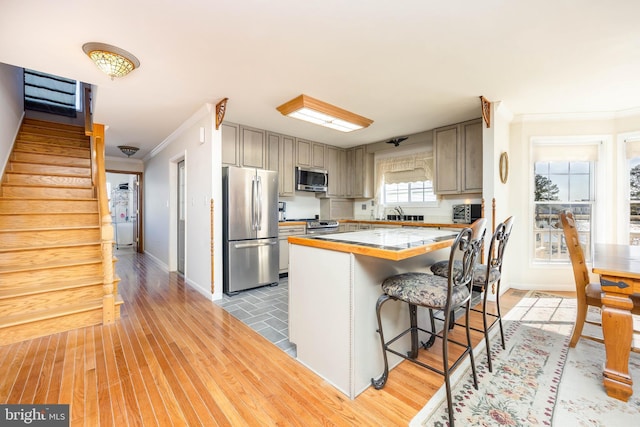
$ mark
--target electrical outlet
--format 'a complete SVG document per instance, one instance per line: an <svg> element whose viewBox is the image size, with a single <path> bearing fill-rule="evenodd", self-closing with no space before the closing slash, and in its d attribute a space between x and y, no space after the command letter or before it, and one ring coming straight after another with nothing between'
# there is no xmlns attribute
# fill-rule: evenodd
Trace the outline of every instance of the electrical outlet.
<svg viewBox="0 0 640 427"><path fill-rule="evenodd" d="M366 202L365 204L362 204L361 207L362 210L366 210L367 208Z"/></svg>

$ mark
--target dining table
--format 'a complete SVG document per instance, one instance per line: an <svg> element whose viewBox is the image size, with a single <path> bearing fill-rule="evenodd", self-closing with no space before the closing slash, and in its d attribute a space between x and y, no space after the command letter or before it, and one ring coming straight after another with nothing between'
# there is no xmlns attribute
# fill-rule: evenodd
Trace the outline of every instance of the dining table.
<svg viewBox="0 0 640 427"><path fill-rule="evenodd" d="M630 297L634 294L640 294L640 246L617 244L595 244L592 271L600 276L600 282L603 293L602 298L602 325L606 355L606 362L604 368L603 383L608 396L627 402L633 392L632 387L633 382L629 371L629 360L633 337L633 320L631 311L633 307L633 302Z"/></svg>

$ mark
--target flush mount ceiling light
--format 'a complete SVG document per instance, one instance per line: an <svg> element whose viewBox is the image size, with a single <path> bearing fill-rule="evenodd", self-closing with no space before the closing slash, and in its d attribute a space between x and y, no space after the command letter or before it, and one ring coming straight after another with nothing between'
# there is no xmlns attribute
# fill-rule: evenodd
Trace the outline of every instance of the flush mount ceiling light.
<svg viewBox="0 0 640 427"><path fill-rule="evenodd" d="M130 157L135 154L139 149L138 147L130 146L118 146L119 149L128 157Z"/></svg>
<svg viewBox="0 0 640 427"><path fill-rule="evenodd" d="M305 95L301 95L276 108L281 114L344 132L349 132L367 127L374 122L369 119L324 102Z"/></svg>
<svg viewBox="0 0 640 427"><path fill-rule="evenodd" d="M125 76L140 66L140 62L135 56L128 52L117 47L102 43L91 42L83 45L83 51L87 54L100 70L112 78Z"/></svg>

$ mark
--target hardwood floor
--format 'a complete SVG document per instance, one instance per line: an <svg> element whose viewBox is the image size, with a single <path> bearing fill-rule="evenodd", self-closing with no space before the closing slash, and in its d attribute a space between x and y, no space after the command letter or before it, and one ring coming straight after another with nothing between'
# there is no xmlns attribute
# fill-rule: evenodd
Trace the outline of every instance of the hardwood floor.
<svg viewBox="0 0 640 427"><path fill-rule="evenodd" d="M391 372L386 387L379 391L371 388L352 401L244 324L185 284L180 276L165 271L143 254L121 254L116 269L122 280L119 287L124 302L121 320L112 325L90 327L0 347L0 403L67 403L71 405L71 424L75 426L176 425L180 426L331 425L381 426L406 425L443 383L439 375L405 361ZM526 292L511 290L502 297L503 311L513 307ZM435 350L425 352L425 358L438 357ZM478 342L481 336L475 333L473 341Z"/></svg>

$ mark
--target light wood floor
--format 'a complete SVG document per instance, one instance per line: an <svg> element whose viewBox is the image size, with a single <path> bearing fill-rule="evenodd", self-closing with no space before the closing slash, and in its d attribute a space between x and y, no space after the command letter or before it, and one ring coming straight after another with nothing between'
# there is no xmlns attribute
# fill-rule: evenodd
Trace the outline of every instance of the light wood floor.
<svg viewBox="0 0 640 427"><path fill-rule="evenodd" d="M117 270L121 277L120 290L125 301L121 320L113 325L91 327L0 347L0 403L67 403L71 405L72 425L96 426L157 425L215 426L296 425L381 426L406 425L443 383L440 376L406 361L390 372L389 380L384 390L369 389L352 401L272 344L185 284L180 276L165 271L142 254L120 255ZM515 305L526 292L510 291L502 297L503 312ZM436 357L438 349L431 349L425 357ZM477 343L481 337L477 333L473 338Z"/></svg>

